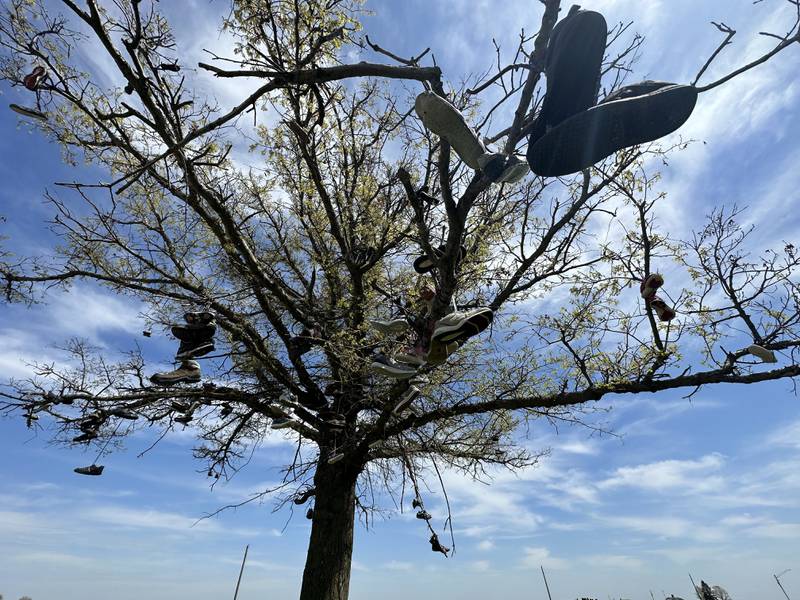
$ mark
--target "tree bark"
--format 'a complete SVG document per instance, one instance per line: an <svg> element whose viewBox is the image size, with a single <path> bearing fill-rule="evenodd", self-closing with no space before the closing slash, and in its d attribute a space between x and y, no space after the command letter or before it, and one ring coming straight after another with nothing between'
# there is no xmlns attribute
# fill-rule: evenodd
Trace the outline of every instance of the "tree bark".
<svg viewBox="0 0 800 600"><path fill-rule="evenodd" d="M355 489L358 472L349 465L338 463L334 465L328 465L326 460L321 460L314 478L316 492L312 528L300 596L300 600L347 600L349 595L349 586L352 554L355 510Z"/></svg>

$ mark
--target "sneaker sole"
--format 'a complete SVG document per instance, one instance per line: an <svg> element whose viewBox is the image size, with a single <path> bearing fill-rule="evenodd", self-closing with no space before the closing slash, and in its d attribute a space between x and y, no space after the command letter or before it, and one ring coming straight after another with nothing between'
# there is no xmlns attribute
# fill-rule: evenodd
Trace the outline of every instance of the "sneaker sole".
<svg viewBox="0 0 800 600"><path fill-rule="evenodd" d="M603 56L606 48L607 34L607 24L602 14L592 11L583 11L562 21L556 27L548 45L548 58L546 67L547 91L539 118L544 123L554 126L580 112L587 110L595 103Z"/></svg>
<svg viewBox="0 0 800 600"><path fill-rule="evenodd" d="M416 370L412 371L396 369L380 363L373 363L370 370L374 373L387 376L398 379L405 379L410 378L416 375Z"/></svg>
<svg viewBox="0 0 800 600"><path fill-rule="evenodd" d="M164 380L160 379L156 380L151 379L151 382L158 386L166 387L180 383L200 383L202 376L187 376L185 377L178 378L171 380Z"/></svg>
<svg viewBox="0 0 800 600"><path fill-rule="evenodd" d="M566 120L552 129L528 149L528 161L533 171L539 175L547 177L556 177L578 172L595 164L619 150L656 140L673 132L686 122L693 111L697 98L697 88L684 85L673 85L659 90L651 94L599 104Z"/></svg>
<svg viewBox="0 0 800 600"><path fill-rule="evenodd" d="M448 101L432 92L424 92L417 97L415 104L415 109L426 128L448 142L464 163L474 170L480 170L478 160L486 151L479 138L470 127L461 113Z"/></svg>
<svg viewBox="0 0 800 600"><path fill-rule="evenodd" d="M185 351L181 353L177 353L175 357L178 360L183 360L190 359L201 356L205 355L215 350L215 345L212 343L208 343L199 346L190 350Z"/></svg>
<svg viewBox="0 0 800 600"><path fill-rule="evenodd" d="M272 423L270 426L271 429L281 429L290 428L292 424L291 422L287 422L283 423L279 423L277 424Z"/></svg>
<svg viewBox="0 0 800 600"><path fill-rule="evenodd" d="M45 122L49 120L47 116L43 113L14 104L9 104L9 108L18 114L36 119Z"/></svg>
<svg viewBox="0 0 800 600"><path fill-rule="evenodd" d="M484 311L454 325L440 327L435 330L431 339L445 344L449 344L455 342L461 342L482 332L490 325L493 319L493 313L490 311Z"/></svg>
<svg viewBox="0 0 800 600"><path fill-rule="evenodd" d="M396 405L393 410L393 414L398 414L404 411L412 402L418 398L420 394L420 390L412 386L406 396L402 397Z"/></svg>

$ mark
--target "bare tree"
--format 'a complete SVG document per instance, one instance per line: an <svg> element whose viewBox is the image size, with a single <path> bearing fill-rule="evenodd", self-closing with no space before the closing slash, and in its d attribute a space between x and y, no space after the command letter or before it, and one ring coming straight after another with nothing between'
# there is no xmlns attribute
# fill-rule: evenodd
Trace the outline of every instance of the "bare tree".
<svg viewBox="0 0 800 600"><path fill-rule="evenodd" d="M38 364L31 379L7 382L0 390L0 412L22 415L33 428L52 422L55 440L69 445L88 419L101 455L139 426L169 432L184 404L195 405L196 452L213 478L231 477L270 433L270 422L291 410L298 449L281 485L263 492L281 505L313 501L313 523L300 599L347 599L356 511L369 523L378 489L419 506L426 483L446 467L477 477L493 464L517 470L539 459L514 442L518 426L535 419L579 424L603 396L683 389L690 394L705 385L770 381L798 376L798 289L792 278L799 260L792 245L752 255L735 208L719 208L690 241L673 240L656 224L660 195L652 159L680 149L652 145L627 149L571 179L553 180L530 176L518 185L495 184L454 157L448 143L429 133L412 114L413 96L424 88L447 98L466 113L484 138L510 153L522 147L539 108L541 78L548 38L559 15L560 0L545 0L538 34L521 36L511 57L498 50L496 72L461 87L450 86L426 49L406 59L359 35L357 0L235 0L222 26L236 41L234 56L211 55L197 76L190 70L157 3L139 0L8 0L0 13L0 75L17 86L32 63L45 67L47 75L36 92L35 129L61 145L69 162L82 159L107 169L107 182L62 182L45 196L57 213L51 225L63 243L48 257L0 255L6 302L33 302L46 289L88 279L147 303L150 324L165 329L187 308L205 307L217 314L222 347L213 384L167 388L149 385L138 350L116 365L79 339L66 344L72 367ZM421 338L456 300L461 307L491 307L503 339L477 338L437 365L429 363L419 370L430 379L412 410L396 415L392 410L411 384L373 377L368 369L376 347L395 352L404 341L373 332L368 320L403 315ZM692 276L682 291L666 283L680 317L665 325L639 297L638 282L675 261ZM604 68L603 89L610 92L624 82L643 39L626 35L630 23L613 28ZM231 108L221 108L192 90L201 74L259 82L255 90ZM124 90L101 86L78 61L78 49L105 53L124 82ZM800 13L771 52L699 91L713 88L776 56L799 39ZM436 267L427 281L436 292L428 308L417 292L426 283L410 270L409 255L427 254ZM765 369L745 348L752 343L781 356L781 366ZM235 158L243 139L265 168L245 168ZM301 330L315 331L315 346L305 354L293 350ZM343 63L348 48L374 52L377 62ZM531 309L528 301L556 293L564 301L556 308ZM600 240L594 233L601 227L621 234ZM507 107L514 108L511 123L496 123ZM327 412L343 416L344 427L333 426ZM447 553L432 529L432 549ZM498 100L487 108L477 101L487 95ZM727 28L721 50L734 34Z"/></svg>

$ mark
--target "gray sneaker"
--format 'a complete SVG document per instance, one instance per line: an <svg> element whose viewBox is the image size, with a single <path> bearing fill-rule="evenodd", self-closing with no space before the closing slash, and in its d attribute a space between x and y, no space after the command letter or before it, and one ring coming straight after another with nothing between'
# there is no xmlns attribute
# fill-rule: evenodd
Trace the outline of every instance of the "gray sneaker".
<svg viewBox="0 0 800 600"><path fill-rule="evenodd" d="M104 469L104 465L98 465L92 464L92 465L85 467L74 468L74 472L78 474L90 476L97 476L101 475Z"/></svg>

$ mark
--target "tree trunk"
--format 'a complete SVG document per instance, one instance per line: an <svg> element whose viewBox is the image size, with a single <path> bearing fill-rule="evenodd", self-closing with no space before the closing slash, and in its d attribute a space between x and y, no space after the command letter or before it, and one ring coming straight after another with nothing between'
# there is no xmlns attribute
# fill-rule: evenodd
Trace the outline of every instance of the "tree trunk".
<svg viewBox="0 0 800 600"><path fill-rule="evenodd" d="M348 600L349 593L355 510L355 487L358 473L341 463L329 465L323 459L318 466L314 480L316 490L312 528L303 579L300 600Z"/></svg>

